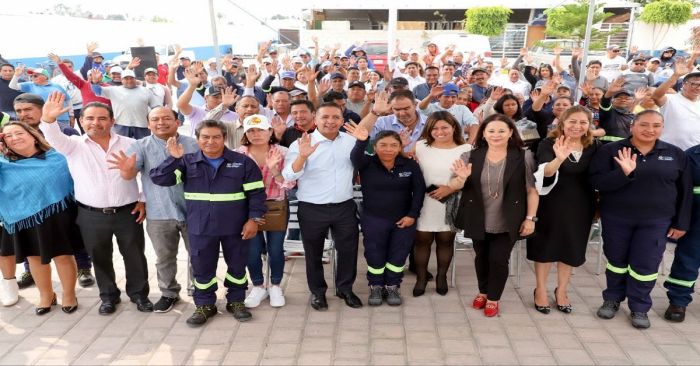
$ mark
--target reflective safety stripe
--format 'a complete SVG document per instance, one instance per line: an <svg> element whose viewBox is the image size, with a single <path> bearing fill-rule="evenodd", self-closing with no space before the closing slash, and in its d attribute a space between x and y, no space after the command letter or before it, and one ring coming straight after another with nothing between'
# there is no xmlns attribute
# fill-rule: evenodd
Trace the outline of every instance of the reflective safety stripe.
<svg viewBox="0 0 700 366"><path fill-rule="evenodd" d="M696 194L700 194L700 186L695 186L693 189L693 193Z"/></svg>
<svg viewBox="0 0 700 366"><path fill-rule="evenodd" d="M667 282L681 286L691 288L694 286L695 281L691 281L681 280L670 277L668 277L666 281Z"/></svg>
<svg viewBox="0 0 700 366"><path fill-rule="evenodd" d="M368 272L375 275L380 275L384 273L385 267L378 268L374 268L370 266L368 266Z"/></svg>
<svg viewBox="0 0 700 366"><path fill-rule="evenodd" d="M261 181L257 181L243 184L243 187L244 191L247 191L255 189L264 188L264 185L262 179Z"/></svg>
<svg viewBox="0 0 700 366"><path fill-rule="evenodd" d="M605 267L609 270L614 273L620 274L624 274L628 272L628 269L629 267L622 268L613 266L612 264L608 262L607 266Z"/></svg>
<svg viewBox="0 0 700 366"><path fill-rule="evenodd" d="M647 275L643 275L639 274L636 272L630 267L628 267L630 276L635 279L639 281L647 282L650 281L654 281L658 278L658 273L655 273Z"/></svg>
<svg viewBox="0 0 700 366"><path fill-rule="evenodd" d="M603 136L599 138L599 140L604 141L608 141L612 142L622 140L625 138L614 136Z"/></svg>
<svg viewBox="0 0 700 366"><path fill-rule="evenodd" d="M214 285L217 283L216 277L214 277L207 283L203 283L205 284L200 283L195 279L193 282L194 286L199 289L201 290L205 290Z"/></svg>
<svg viewBox="0 0 700 366"><path fill-rule="evenodd" d="M174 173L176 177L176 186L177 184L181 184L183 183L182 178L182 174L181 170L177 169L174 172Z"/></svg>
<svg viewBox="0 0 700 366"><path fill-rule="evenodd" d="M386 263L386 268L391 271L397 273L402 273L404 269L404 266L396 266L390 263Z"/></svg>
<svg viewBox="0 0 700 366"><path fill-rule="evenodd" d="M245 276L240 279L236 279L236 278L227 273L226 274L225 278L231 282L238 285L244 285L247 281L245 277Z"/></svg>
<svg viewBox="0 0 700 366"><path fill-rule="evenodd" d="M199 193L185 192L184 196L186 200L211 201L217 202L242 200L245 199L245 194L243 193L213 194L209 193Z"/></svg>

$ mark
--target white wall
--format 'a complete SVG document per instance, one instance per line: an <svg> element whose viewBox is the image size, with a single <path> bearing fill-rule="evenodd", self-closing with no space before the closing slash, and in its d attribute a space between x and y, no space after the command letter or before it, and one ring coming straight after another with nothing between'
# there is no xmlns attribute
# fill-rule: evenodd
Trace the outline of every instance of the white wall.
<svg viewBox="0 0 700 366"><path fill-rule="evenodd" d="M636 45L641 49L658 49L668 46L672 46L677 49L687 49L689 45L688 41L690 37L692 28L696 26L700 26L700 20L692 20L685 24L668 30L664 37L662 37L664 32L659 31L660 27L654 30L653 26L639 21L635 22L632 39L632 45Z"/></svg>

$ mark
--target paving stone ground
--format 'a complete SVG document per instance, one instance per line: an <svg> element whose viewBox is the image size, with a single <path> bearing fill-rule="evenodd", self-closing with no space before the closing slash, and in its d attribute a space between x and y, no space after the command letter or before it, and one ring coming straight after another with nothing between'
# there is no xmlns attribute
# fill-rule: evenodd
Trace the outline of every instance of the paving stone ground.
<svg viewBox="0 0 700 366"><path fill-rule="evenodd" d="M271 308L267 302L253 310L253 320L243 324L236 322L224 309L224 300L218 300L219 314L200 329L189 328L185 323L195 307L186 293L173 311L163 314L139 313L124 293L116 313L111 316L98 316L98 292L96 287L78 290L80 309L74 314L63 314L57 306L46 317L33 315L38 293L34 287L20 291L21 299L17 305L0 309L0 364L71 364L156 365L173 364L350 365L371 364L381 365L550 364L616 364L671 365L700 364L700 304L694 303L689 307L686 321L678 325L662 319L667 302L661 276L653 293L654 305L650 315L652 328L642 331L631 328L625 304L615 319L605 321L596 318L595 311L600 304L604 276L595 276L598 245L592 245L588 252L588 262L574 272L569 297L576 310L568 316L553 309L550 315L540 314L533 309L532 291L535 281L531 263L522 258L520 288L515 290L516 276L508 282L501 304L501 314L496 318L485 318L482 313L469 307L476 290L472 250L457 251L457 285L445 296L437 295L431 283L424 297L411 297L415 276L407 275L403 284L404 306L350 309L328 289L329 311L319 313L308 306L304 259L287 260L283 285L288 305L280 309ZM360 253L355 291L366 302L368 291L364 274L366 267ZM153 249L147 248L147 255L150 271L151 300L155 302L160 296L155 275ZM115 253L116 271L120 288L124 287L124 273L120 255ZM184 283L187 257L182 252L179 258L179 282ZM550 301L554 301L555 274L550 275ZM673 251L669 247L664 265L670 269ZM219 279L223 279L223 261L219 261ZM54 275L54 285L61 299L59 283ZM326 266L327 278L330 282L330 266ZM223 299L223 291L220 286L218 298ZM434 261L429 267L435 272Z"/></svg>

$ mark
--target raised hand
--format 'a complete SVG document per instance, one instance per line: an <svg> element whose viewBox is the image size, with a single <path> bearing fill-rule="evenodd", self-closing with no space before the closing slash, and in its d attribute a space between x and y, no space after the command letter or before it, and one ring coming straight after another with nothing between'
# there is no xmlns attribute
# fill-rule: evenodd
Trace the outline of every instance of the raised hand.
<svg viewBox="0 0 700 366"><path fill-rule="evenodd" d="M587 81L585 82L579 86L579 88L583 93L584 96L587 97L591 94L592 90L592 85L588 82Z"/></svg>
<svg viewBox="0 0 700 366"><path fill-rule="evenodd" d="M48 97L43 106L42 111L42 120L48 123L54 123L59 116L71 110L72 106L64 107L65 97L63 93L57 91L53 91Z"/></svg>
<svg viewBox="0 0 700 366"><path fill-rule="evenodd" d="M238 95L237 94L237 90L232 87L226 87L221 90L222 92L222 104L227 108L233 105L240 99Z"/></svg>
<svg viewBox="0 0 700 366"><path fill-rule="evenodd" d="M176 137L171 137L167 140L166 147L166 148L171 157L178 159L181 158L184 154L184 147L182 144L178 144L177 141Z"/></svg>
<svg viewBox="0 0 700 366"><path fill-rule="evenodd" d="M135 153L129 156L128 157L122 149L117 153L111 153L111 159L106 161L111 165L108 169L118 169L124 172L129 172L135 170L136 164L136 155Z"/></svg>
<svg viewBox="0 0 700 366"><path fill-rule="evenodd" d="M494 101L497 101L504 95L505 91L503 87L499 86L497 86L492 90L490 95L490 99Z"/></svg>
<svg viewBox="0 0 700 366"><path fill-rule="evenodd" d="M586 80L591 81L595 80L598 76L595 74L595 70L589 68L587 69L586 70Z"/></svg>
<svg viewBox="0 0 700 366"><path fill-rule="evenodd" d="M183 50L180 44L176 44L174 45L175 51L175 55L177 55L181 54ZM177 57L176 58L177 60Z"/></svg>
<svg viewBox="0 0 700 366"><path fill-rule="evenodd" d="M583 52L581 48L579 47L575 47L573 48L572 49L572 58L575 57L579 58L582 56Z"/></svg>
<svg viewBox="0 0 700 366"><path fill-rule="evenodd" d="M312 144L311 141L311 136L305 131L302 136L298 139L299 153L301 157L308 158L312 154L313 154L318 147L320 143Z"/></svg>
<svg viewBox="0 0 700 366"><path fill-rule="evenodd" d="M638 51L638 46L634 45L630 47L630 53L631 55L635 55Z"/></svg>
<svg viewBox="0 0 700 366"><path fill-rule="evenodd" d="M544 84L541 88L541 94L548 96L552 95L555 91L558 85L558 83L552 80Z"/></svg>
<svg viewBox="0 0 700 366"><path fill-rule="evenodd" d="M466 180L471 174L472 165L471 163L467 164L460 158L453 162L452 167L450 168L452 172L453 173L458 177Z"/></svg>
<svg viewBox="0 0 700 366"><path fill-rule="evenodd" d="M634 93L634 97L636 101L640 101L644 99L646 97L647 93L647 89L646 87L643 87L635 89Z"/></svg>
<svg viewBox="0 0 700 366"><path fill-rule="evenodd" d="M613 95L617 92L623 89L623 86L626 80L622 77L618 77L611 83L610 84L607 92L611 95Z"/></svg>
<svg viewBox="0 0 700 366"><path fill-rule="evenodd" d="M555 56L559 56L563 50L561 47L557 46L555 46L552 50L552 51Z"/></svg>
<svg viewBox="0 0 700 366"><path fill-rule="evenodd" d="M270 75L274 75L278 74L280 67L279 69L279 64L276 60L271 63L270 74Z"/></svg>
<svg viewBox="0 0 700 366"><path fill-rule="evenodd" d="M562 135L558 137L555 141L553 148L555 156L558 161L563 162L568 158L572 151L572 149L569 145L570 137L566 137Z"/></svg>
<svg viewBox="0 0 700 366"><path fill-rule="evenodd" d="M18 78L23 74L25 70L25 66L21 65L23 66L17 66L15 69L14 76L18 77Z"/></svg>
<svg viewBox="0 0 700 366"><path fill-rule="evenodd" d="M385 91L380 91L376 96L374 100L374 108L373 106L374 111L378 113L379 114L383 114L390 110L389 101L388 103L389 94Z"/></svg>
<svg viewBox="0 0 700 366"><path fill-rule="evenodd" d="M278 116L276 116L272 118L271 122L272 128L276 136L282 136L286 130L287 127L285 122Z"/></svg>
<svg viewBox="0 0 700 366"><path fill-rule="evenodd" d="M533 89L530 93L530 97L533 101L537 99L541 94L541 91L536 89Z"/></svg>
<svg viewBox="0 0 700 366"><path fill-rule="evenodd" d="M276 175L280 173L279 166L283 160L283 156L279 150L275 148L271 148L267 154L265 163L268 169L272 171Z"/></svg>
<svg viewBox="0 0 700 366"><path fill-rule="evenodd" d="M443 86L438 84L438 85L433 86L430 91L430 94L431 98L438 98L442 95L444 91L444 87Z"/></svg>
<svg viewBox="0 0 700 366"><path fill-rule="evenodd" d="M90 57L94 51L98 48L98 43L96 42L89 42L91 43L87 43L86 47L88 56L89 55Z"/></svg>
<svg viewBox="0 0 700 366"><path fill-rule="evenodd" d="M331 87L331 80L327 79L322 79L319 84L318 87L318 93L321 95L325 94Z"/></svg>
<svg viewBox="0 0 700 366"><path fill-rule="evenodd" d="M184 70L184 74L185 78L190 86L195 87L199 85L201 81L199 77L197 72L192 68L188 68Z"/></svg>
<svg viewBox="0 0 700 366"><path fill-rule="evenodd" d="M132 69L132 70L138 67L141 63L141 59L138 57L133 57L132 59L127 66L127 69Z"/></svg>
<svg viewBox="0 0 700 366"><path fill-rule="evenodd" d="M362 141L366 141L369 137L369 133L366 128L355 123L351 121L348 122L344 124L345 129L347 132L358 140Z"/></svg>
<svg viewBox="0 0 700 366"><path fill-rule="evenodd" d="M59 56L53 53L49 53L48 56L49 59L57 65L61 62L61 60Z"/></svg>
<svg viewBox="0 0 700 366"><path fill-rule="evenodd" d="M528 49L525 47L524 47L519 50L519 56L526 57L528 54Z"/></svg>
<svg viewBox="0 0 700 366"><path fill-rule="evenodd" d="M318 37L316 36L312 36L311 39L314 44L318 44Z"/></svg>
<svg viewBox="0 0 700 366"><path fill-rule="evenodd" d="M618 156L614 158L615 162L619 165L625 175L627 176L631 173L636 169L636 161L637 155L631 153L631 148L626 147L618 151Z"/></svg>
<svg viewBox="0 0 700 366"><path fill-rule="evenodd" d="M678 76L682 76L688 74L690 71L690 67L688 66L685 58L680 57L675 61L674 75Z"/></svg>
<svg viewBox="0 0 700 366"><path fill-rule="evenodd" d="M199 73L205 71L205 67L203 62L201 61L193 61L191 65L192 68L195 72Z"/></svg>

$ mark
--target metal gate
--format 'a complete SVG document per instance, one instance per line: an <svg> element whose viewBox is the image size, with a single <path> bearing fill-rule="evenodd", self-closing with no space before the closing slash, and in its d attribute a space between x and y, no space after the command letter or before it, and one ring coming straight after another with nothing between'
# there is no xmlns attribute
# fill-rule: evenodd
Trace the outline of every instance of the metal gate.
<svg viewBox="0 0 700 366"><path fill-rule="evenodd" d="M491 37L489 39L492 51L492 57L502 57L504 56L510 58L518 57L520 48L525 47L527 32L527 24L523 23L508 23L505 31L502 35Z"/></svg>

